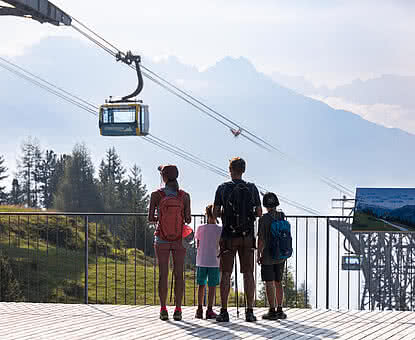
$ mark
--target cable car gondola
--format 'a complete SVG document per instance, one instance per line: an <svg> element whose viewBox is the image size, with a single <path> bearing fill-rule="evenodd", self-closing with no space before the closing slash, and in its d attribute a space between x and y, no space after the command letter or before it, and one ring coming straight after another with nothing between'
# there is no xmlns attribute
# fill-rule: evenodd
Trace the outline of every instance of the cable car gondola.
<svg viewBox="0 0 415 340"><path fill-rule="evenodd" d="M117 61L121 61L130 66L134 61L137 73L138 81L137 89L131 94L122 98L121 100L112 100L112 97L104 104L100 106L99 117L99 122L100 134L104 136L145 136L149 134L149 110L148 105L144 105L141 100L131 100L131 98L138 96L143 88L143 80L140 68L140 64L141 58L132 54L131 52L127 52L125 55L118 53L116 57Z"/></svg>

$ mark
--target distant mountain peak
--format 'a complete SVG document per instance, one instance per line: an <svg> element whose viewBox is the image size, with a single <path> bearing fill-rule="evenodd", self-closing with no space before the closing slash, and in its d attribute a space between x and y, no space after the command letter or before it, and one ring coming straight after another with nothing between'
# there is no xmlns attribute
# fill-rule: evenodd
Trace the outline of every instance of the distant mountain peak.
<svg viewBox="0 0 415 340"><path fill-rule="evenodd" d="M245 73L247 72L258 73L255 67L250 60L244 57L238 57L238 58L227 56L220 60L214 65L206 70L208 72L223 72L224 70L227 72L241 72Z"/></svg>

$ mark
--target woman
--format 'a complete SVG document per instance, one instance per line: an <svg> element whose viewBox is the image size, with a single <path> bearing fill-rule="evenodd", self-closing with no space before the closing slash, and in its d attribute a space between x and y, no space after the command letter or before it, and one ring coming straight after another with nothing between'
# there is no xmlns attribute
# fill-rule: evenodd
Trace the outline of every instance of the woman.
<svg viewBox="0 0 415 340"><path fill-rule="evenodd" d="M173 263L174 267L173 271L175 283L175 303L176 307L173 316L174 320L179 321L182 319L182 315L181 306L183 294L183 278L184 262L186 251L182 243L182 239L183 225L191 222L190 198L189 194L179 189L178 180L178 168L174 165L167 165L158 167L165 187L155 191L151 195L149 213L148 219L150 223L157 223L154 241L154 246L159 268L159 295L161 308L160 311L160 319L164 321L168 319L168 313L166 305L168 292L168 275L170 252L173 256ZM157 209L157 217L155 214Z"/></svg>

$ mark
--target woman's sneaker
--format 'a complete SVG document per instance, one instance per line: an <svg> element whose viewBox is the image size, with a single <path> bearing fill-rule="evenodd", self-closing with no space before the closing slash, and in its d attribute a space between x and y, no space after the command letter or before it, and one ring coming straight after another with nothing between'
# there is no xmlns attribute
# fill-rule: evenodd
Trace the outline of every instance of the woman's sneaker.
<svg viewBox="0 0 415 340"><path fill-rule="evenodd" d="M195 315L195 318L199 319L203 319L203 308L201 307L202 308L198 308Z"/></svg>
<svg viewBox="0 0 415 340"><path fill-rule="evenodd" d="M182 319L182 312L178 310L175 310L173 315L173 319L176 321L181 321Z"/></svg>
<svg viewBox="0 0 415 340"><path fill-rule="evenodd" d="M220 314L216 317L216 321L219 322L229 322L229 315L227 311L228 310L221 309Z"/></svg>
<svg viewBox="0 0 415 340"><path fill-rule="evenodd" d="M215 319L217 318L217 314L211 309L208 309L206 312L206 319Z"/></svg>
<svg viewBox="0 0 415 340"><path fill-rule="evenodd" d="M160 319L163 321L167 321L169 319L168 315L168 311L166 310L161 310L160 313Z"/></svg>

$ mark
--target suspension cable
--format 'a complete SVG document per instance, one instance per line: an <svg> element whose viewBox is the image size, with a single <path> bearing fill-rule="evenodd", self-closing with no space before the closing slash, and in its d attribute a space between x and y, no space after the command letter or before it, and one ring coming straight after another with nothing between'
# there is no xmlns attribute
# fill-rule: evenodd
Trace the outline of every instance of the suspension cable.
<svg viewBox="0 0 415 340"><path fill-rule="evenodd" d="M0 62L0 67L21 78L35 85L56 96L62 99L67 102L76 106L96 116L97 112L76 99L78 97L73 97L63 94L49 86L46 85L32 78L17 70L15 70L8 66Z"/></svg>
<svg viewBox="0 0 415 340"><path fill-rule="evenodd" d="M229 129L241 129L241 136L251 142L265 150L270 151L274 151L291 161L300 166L304 164L295 158L294 158L256 134L250 131L238 123L205 104L187 92L181 89L172 83L151 70L144 65L140 66L147 72L142 72L145 77L154 82L169 92L215 120ZM123 53L119 48L112 44L87 26L78 20L74 19L82 27L102 41L100 42L89 34L76 27L73 27L85 37L114 57L117 53ZM321 175L310 174L314 177L318 177L324 183L334 189L348 195L353 195L353 190L346 187L329 177ZM104 45L106 44L116 51L114 51ZM129 65L133 68L133 65Z"/></svg>
<svg viewBox="0 0 415 340"><path fill-rule="evenodd" d="M50 82L33 73L26 70L18 65L0 57L0 66L15 75L62 99L95 116L97 116L98 106L93 104ZM181 148L163 140L153 135L150 134L142 138L147 142L184 159L224 178L229 178L229 175L227 171ZM297 209L305 211L314 215L319 215L320 212L295 201L289 199L278 193L277 194L283 202ZM262 186L258 186L263 192L267 192L268 190ZM3 61L15 68L6 65L1 61Z"/></svg>

